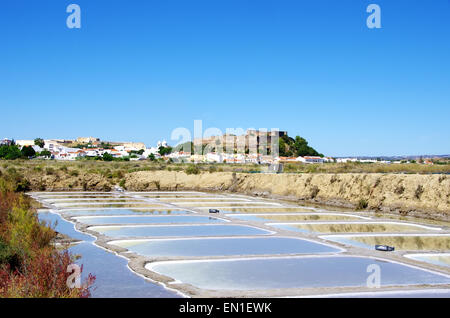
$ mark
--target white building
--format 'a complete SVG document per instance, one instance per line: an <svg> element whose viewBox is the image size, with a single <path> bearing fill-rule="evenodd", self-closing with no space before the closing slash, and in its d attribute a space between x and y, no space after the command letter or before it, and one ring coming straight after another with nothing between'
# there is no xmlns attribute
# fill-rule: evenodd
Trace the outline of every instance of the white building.
<svg viewBox="0 0 450 318"><path fill-rule="evenodd" d="M164 139L161 143L161 141L158 141L157 146L158 150L159 148L160 147L164 147L164 148L168 147L167 143Z"/></svg>
<svg viewBox="0 0 450 318"><path fill-rule="evenodd" d="M64 160L73 161L77 159L77 158L81 158L85 156L86 156L86 152L82 151L84 150L76 149L75 150L73 149L68 148L66 149L70 149L70 150L57 153L54 158L56 160Z"/></svg>
<svg viewBox="0 0 450 318"><path fill-rule="evenodd" d="M339 163L356 162L357 160L357 158L339 158L336 161Z"/></svg>
<svg viewBox="0 0 450 318"><path fill-rule="evenodd" d="M13 141L12 139L5 138L2 140L0 140L0 145L11 145Z"/></svg>
<svg viewBox="0 0 450 318"><path fill-rule="evenodd" d="M34 140L16 140L15 142L17 146L21 147L28 146L34 146Z"/></svg>
<svg viewBox="0 0 450 318"><path fill-rule="evenodd" d="M324 158L317 156L300 156L296 158L296 161L306 163L324 163Z"/></svg>
<svg viewBox="0 0 450 318"><path fill-rule="evenodd" d="M206 161L209 162L223 163L224 157L223 159L223 155L219 153L207 153L206 156Z"/></svg>

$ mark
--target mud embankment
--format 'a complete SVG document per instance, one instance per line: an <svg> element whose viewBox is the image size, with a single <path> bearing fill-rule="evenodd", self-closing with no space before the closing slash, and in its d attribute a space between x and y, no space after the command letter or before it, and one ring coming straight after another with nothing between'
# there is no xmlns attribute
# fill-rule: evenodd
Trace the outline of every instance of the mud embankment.
<svg viewBox="0 0 450 318"><path fill-rule="evenodd" d="M316 203L351 208L365 208L382 212L424 217L435 219L450 220L450 176L442 175L382 174L350 174L252 174L219 172L213 173L203 173L196 175L188 175L183 172L155 171L157 172L137 172L127 175L125 185L128 190L140 191L161 190L189 190L212 191L227 191L259 196L296 201Z"/></svg>

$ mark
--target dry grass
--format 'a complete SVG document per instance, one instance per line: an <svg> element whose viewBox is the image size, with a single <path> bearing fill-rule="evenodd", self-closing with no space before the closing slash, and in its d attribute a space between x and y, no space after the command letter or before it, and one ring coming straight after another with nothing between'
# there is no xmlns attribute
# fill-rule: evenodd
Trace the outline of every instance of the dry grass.
<svg viewBox="0 0 450 318"><path fill-rule="evenodd" d="M315 164L291 163L287 163L284 167L284 172L289 173L395 173L426 174L435 173L450 174L450 164L429 165L419 164L394 164L372 163L337 163Z"/></svg>
<svg viewBox="0 0 450 318"><path fill-rule="evenodd" d="M88 161L81 161L65 162L50 160L26 160L4 161L0 161L0 171L4 172L10 169L14 169L23 175L30 173L34 174L41 173L49 175L56 174L68 174L72 176L76 176L81 173L99 174L108 178L121 179L128 173L143 171L159 171L163 170L172 171L187 171L192 170L192 164L188 163L173 163L144 161L120 162ZM434 174L450 174L450 164L433 165L415 164L392 164L370 163L335 163L315 164L293 163L286 163L284 166L284 173L389 173ZM202 163L195 166L202 172L240 172L244 173L261 172L265 170L265 166L253 164L212 164Z"/></svg>

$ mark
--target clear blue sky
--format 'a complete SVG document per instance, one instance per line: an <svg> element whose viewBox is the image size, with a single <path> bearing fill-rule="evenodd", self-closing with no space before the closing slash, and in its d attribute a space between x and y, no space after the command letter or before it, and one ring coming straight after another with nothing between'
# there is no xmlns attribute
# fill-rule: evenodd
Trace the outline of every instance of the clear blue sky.
<svg viewBox="0 0 450 318"><path fill-rule="evenodd" d="M333 156L359 155L450 154L450 0L419 1L411 0L368 1L346 0L139 0L69 0L42 0L38 1L4 0L0 4L0 107L1 113L0 136L18 139L95 136L108 140L131 140L153 145L160 139L169 139L172 130L177 127L193 128L194 119L202 119L204 128L279 128L304 137L320 152ZM82 28L78 30L66 28L66 6L72 2L80 5L82 12ZM371 3L379 4L382 11L382 29L371 30L366 27L366 7Z"/></svg>

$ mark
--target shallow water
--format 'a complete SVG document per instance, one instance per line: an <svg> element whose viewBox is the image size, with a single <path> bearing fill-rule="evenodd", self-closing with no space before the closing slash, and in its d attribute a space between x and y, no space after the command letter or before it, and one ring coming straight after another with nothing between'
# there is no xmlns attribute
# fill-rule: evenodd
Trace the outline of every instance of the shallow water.
<svg viewBox="0 0 450 318"><path fill-rule="evenodd" d="M318 213L316 214L305 214L273 215L236 215L230 214L229 216L236 219L243 220L263 222L274 221L286 222L305 221L313 221L336 220L361 220L361 217L349 215L341 214L340 215L334 214L322 214Z"/></svg>
<svg viewBox="0 0 450 318"><path fill-rule="evenodd" d="M226 290L249 290L287 288L307 288L320 287L357 286L366 287L369 274L367 270L370 265L378 265L382 274L380 282L381 286L396 285L425 284L450 284L450 278L423 270L400 264L368 258L344 256L340 257L332 256L330 257L302 257L282 258L219 260L176 262L166 262L147 264L147 268L180 281L203 289Z"/></svg>
<svg viewBox="0 0 450 318"><path fill-rule="evenodd" d="M180 297L176 294L166 289L162 286L148 281L143 278L138 276L129 270L127 266L128 260L117 256L100 248L89 242L84 242L69 248L69 252L81 255L83 257L75 262L83 266L82 279L83 281L90 272L97 277L91 293L94 298L100 297L129 298L166 297Z"/></svg>
<svg viewBox="0 0 450 318"><path fill-rule="evenodd" d="M110 209L98 210L92 209L94 210L66 210L62 213L67 216L83 216L96 215L94 216L103 215L107 216L110 215L175 215L192 214L194 213L189 211L183 210L164 210L142 209L143 210L137 209Z"/></svg>
<svg viewBox="0 0 450 318"><path fill-rule="evenodd" d="M276 206L279 204L273 203L251 202L245 201L241 202L231 201L233 202L228 201L228 203L226 202L174 202L174 204L192 207L218 207L216 208L225 207L240 207L244 208L248 207L266 205L269 206Z"/></svg>
<svg viewBox="0 0 450 318"><path fill-rule="evenodd" d="M437 265L446 267L450 267L450 253L442 253L440 254L413 254L405 255L406 257L417 260Z"/></svg>
<svg viewBox="0 0 450 318"><path fill-rule="evenodd" d="M40 195L39 198L44 200L55 201L69 199L95 199L102 198L109 199L122 198L121 196L109 194L107 195L60 195L44 196Z"/></svg>
<svg viewBox="0 0 450 318"><path fill-rule="evenodd" d="M108 243L126 248L131 251L141 255L152 257L187 256L213 256L252 255L275 254L307 254L330 253L340 252L340 249L320 243L302 239L275 237L267 238L246 238L194 239L156 240L128 241L118 241Z"/></svg>
<svg viewBox="0 0 450 318"><path fill-rule="evenodd" d="M305 212L310 213L315 210L309 208L305 208L297 207L293 208L289 207L274 207L261 206L257 207L248 207L234 208L230 207L226 208L220 208L220 212L228 214L229 213L275 213L279 212L282 213L286 213Z"/></svg>
<svg viewBox="0 0 450 318"><path fill-rule="evenodd" d="M65 220L59 215L55 213L47 212L38 212L38 219L41 221L47 222L53 229L59 232L68 236L73 239L83 241L88 241L90 242L95 240L95 238L87 234L82 233L76 230L73 223L69 222Z"/></svg>
<svg viewBox="0 0 450 318"><path fill-rule="evenodd" d="M79 203L75 204L54 205L62 209L68 208L66 209L81 208L91 209L96 208L146 208L150 209L165 208L167 207L159 204L147 203L143 202L145 203L132 203L134 204L122 203L108 204L104 203L98 204L89 204Z"/></svg>
<svg viewBox="0 0 450 318"><path fill-rule="evenodd" d="M207 223L220 221L188 211L190 206L207 212L209 208L218 207L221 213L208 216L220 218L222 213L239 220L269 223L329 221L362 221L361 216L369 214L350 211L334 211L315 207L291 206L285 207L274 203L224 195L195 193L154 192L150 193L133 193L120 196L110 193L63 193L50 196L40 195L42 199L68 208L59 210L65 217L90 216L102 216L78 219L79 221L91 225L89 229L98 231L114 239L128 239L114 243L136 253L149 257L201 257L297 254L322 254L322 257L291 258L269 257L262 259L172 263L156 263L156 270L167 270L176 276L167 275L201 288L253 290L257 289L356 286L365 286L368 275L367 267L371 262L382 267L382 285L397 284L441 283L449 278L403 265L361 257L338 257L330 255L323 258L323 253L338 253L341 249L299 238L293 238L269 236L273 232L244 225L223 224L187 225L167 225L171 223ZM70 248L83 256L81 262L85 263L85 274L92 272L97 275L98 289L93 293L93 297L166 297L175 296L173 293L134 274L126 267L127 260L96 246L94 237L76 231L72 224L63 220L57 226L70 236L84 242ZM450 236L425 238L413 238L397 237L391 242L385 237L375 243L353 235L347 236L333 237L332 240L373 249L375 244L393 245L397 249L450 251ZM299 232L310 231L321 233L344 233L356 231L392 231L401 232L416 231L425 232L433 231L405 224L358 224L282 224L274 225ZM60 217L43 211L39 218L54 221ZM444 258L435 259L426 257L418 261L445 262ZM179 204L181 210L171 210L171 206L163 202ZM161 223L166 225L139 226L138 224ZM264 215L234 215L240 213L260 213ZM122 226L118 224L136 224L135 226ZM161 205L156 202L151 199L161 199ZM117 224L113 226L96 226L94 225Z"/></svg>
<svg viewBox="0 0 450 318"><path fill-rule="evenodd" d="M325 295L323 296L319 295L316 297L339 298L393 298L450 298L450 289L432 289L426 290L419 290L397 291L369 292L359 293L346 293L330 295Z"/></svg>
<svg viewBox="0 0 450 318"><path fill-rule="evenodd" d="M158 200L166 202L194 202L207 203L212 201L213 202L220 202L224 201L226 202L230 202L231 198L221 197L209 197L203 198L200 197L196 198L158 198ZM235 202L246 202L251 203L252 201L245 199L232 199L234 203Z"/></svg>
<svg viewBox="0 0 450 318"><path fill-rule="evenodd" d="M96 276L96 281L91 291L92 297L134 297L138 298L149 297L179 297L177 294L166 289L162 286L148 281L132 273L127 266L128 260L117 256L93 244L94 237L76 231L73 224L61 218L59 215L47 212L40 212L38 215L39 219L54 224L57 220L56 230L61 233L83 242L67 249L75 255L83 256L75 262L78 264L83 265L82 280L84 280L90 272Z"/></svg>
<svg viewBox="0 0 450 318"><path fill-rule="evenodd" d="M435 235L431 236L419 235L405 236L407 235L397 236L388 235L384 236L355 236L349 235L347 236L323 236L323 238L332 241L350 245L373 249L375 245L385 245L394 246L396 250L413 250L446 251L450 251L450 235Z"/></svg>
<svg viewBox="0 0 450 318"><path fill-rule="evenodd" d="M86 204L99 203L107 204L124 203L137 203L135 202L144 203L148 203L148 201L134 199L132 198L125 198L121 199L117 198L111 198L101 199L97 198L83 199L77 198L79 199L75 199L53 200L46 200L46 202L52 203L56 206L67 206L83 204L88 205Z"/></svg>
<svg viewBox="0 0 450 318"><path fill-rule="evenodd" d="M218 196L222 197L224 195L217 194L197 193L193 193L171 192L164 192L166 193L158 192L151 193L145 192L127 192L127 195L136 195L142 197L155 198L153 197L170 198L181 198L210 197L216 197Z"/></svg>
<svg viewBox="0 0 450 318"><path fill-rule="evenodd" d="M109 216L101 217L94 216L92 217L76 217L76 220L79 222L92 225L113 224L152 224L175 223L223 223L227 221L213 217L194 215L174 215L172 216L119 216L107 217Z"/></svg>
<svg viewBox="0 0 450 318"><path fill-rule="evenodd" d="M171 237L184 236L188 237L193 236L237 236L260 235L267 235L272 233L270 231L242 225L171 225L169 226L131 226L127 227L123 226L103 226L90 227L89 229L114 238L133 237L159 237L164 236Z"/></svg>
<svg viewBox="0 0 450 318"><path fill-rule="evenodd" d="M355 223L341 223L319 224L309 223L311 224L271 224L271 226L288 230L295 230L320 233L367 233L378 232L376 233L385 232L437 232L438 228L434 229L417 226L412 224L382 223L373 223L369 224Z"/></svg>

